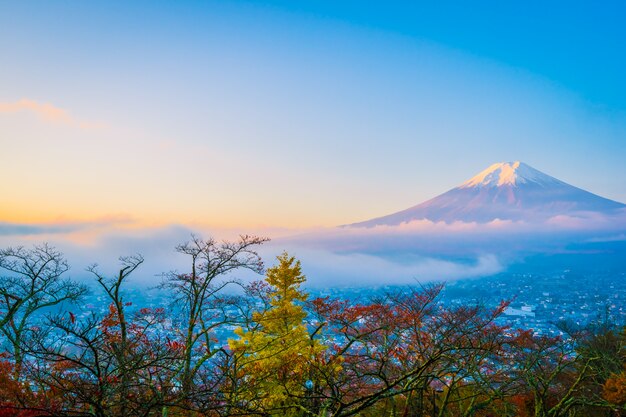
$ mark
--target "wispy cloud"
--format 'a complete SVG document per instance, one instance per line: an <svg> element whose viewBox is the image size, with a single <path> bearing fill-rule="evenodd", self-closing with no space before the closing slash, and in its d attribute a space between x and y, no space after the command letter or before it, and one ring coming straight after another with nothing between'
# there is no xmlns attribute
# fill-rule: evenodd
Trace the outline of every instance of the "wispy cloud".
<svg viewBox="0 0 626 417"><path fill-rule="evenodd" d="M62 221L50 223L28 223L0 222L0 236L8 236L17 238L22 237L42 236L43 235L67 235L78 232L83 232L89 230L93 230L100 231L110 229L111 227L118 226L132 225L136 220L128 216L118 215L120 216L111 216L99 218L88 221Z"/></svg>
<svg viewBox="0 0 626 417"><path fill-rule="evenodd" d="M77 119L70 114L67 110L57 107L49 103L43 103L26 98L13 102L0 102L0 113L9 113L28 112L34 114L41 120L48 123L69 126L87 130L94 129L99 129L105 127L103 123L96 123Z"/></svg>
<svg viewBox="0 0 626 417"><path fill-rule="evenodd" d="M0 222L0 236L27 236L47 234L58 234L71 232L77 229L75 225L37 225L14 223Z"/></svg>

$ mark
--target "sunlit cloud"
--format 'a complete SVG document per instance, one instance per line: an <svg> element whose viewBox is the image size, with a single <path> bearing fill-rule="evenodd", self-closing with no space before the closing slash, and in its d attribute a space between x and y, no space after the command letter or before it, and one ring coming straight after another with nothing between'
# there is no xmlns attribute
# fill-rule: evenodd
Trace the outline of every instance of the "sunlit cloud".
<svg viewBox="0 0 626 417"><path fill-rule="evenodd" d="M564 215L559 215L551 217L546 220L533 222L496 219L485 223L458 221L449 223L442 221L435 222L427 219L414 220L394 225L377 225L373 227L360 227L352 226L339 229L327 229L331 233L343 233L361 235L396 234L416 234L449 233L457 234L461 233L508 232L523 232L560 231L611 230L626 229L626 210L618 210L612 213L580 212Z"/></svg>
<svg viewBox="0 0 626 417"><path fill-rule="evenodd" d="M622 230L626 230L626 210L620 210L612 215L607 215L595 212L582 212L570 215L559 215L551 218L545 223L549 226L561 229L586 230L611 230L615 231Z"/></svg>
<svg viewBox="0 0 626 417"><path fill-rule="evenodd" d="M41 120L48 123L53 124L69 126L85 130L100 129L106 126L101 123L79 120L75 118L66 110L53 105L49 103L43 103L25 98L12 102L0 102L0 113L12 113L27 112L36 116Z"/></svg>

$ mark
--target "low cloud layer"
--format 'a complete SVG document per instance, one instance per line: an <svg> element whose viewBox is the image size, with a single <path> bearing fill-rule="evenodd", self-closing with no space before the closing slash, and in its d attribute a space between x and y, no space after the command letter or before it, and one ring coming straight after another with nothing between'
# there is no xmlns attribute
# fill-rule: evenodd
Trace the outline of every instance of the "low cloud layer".
<svg viewBox="0 0 626 417"><path fill-rule="evenodd" d="M499 272L505 267L493 254L485 254L476 258L458 261L428 256L413 256L409 259L394 259L388 256L355 252L337 252L279 238L259 248L259 252L268 266L273 264L276 256L286 250L301 260L310 287L321 287L362 286L421 283L434 280L446 280L487 275ZM119 256L141 253L145 259L145 263L132 280L135 284L153 286L160 282L160 275L171 270L185 271L188 267L188 259L174 251L175 246L190 239L192 232L201 233L182 226L172 226L150 229L122 229L102 234L91 241L85 242L73 238L79 231L55 229L51 231L46 227L28 229L23 225L12 232L23 231L23 235L15 234L0 236L1 246L18 245L30 245L46 241L56 246L66 254L72 266L71 275L78 279L91 279L84 269L91 264L97 262L106 273L115 274ZM242 272L236 276L245 281L260 279L258 275ZM220 234L205 231L204 236ZM43 234L32 234L38 230Z"/></svg>
<svg viewBox="0 0 626 417"><path fill-rule="evenodd" d="M420 233L424 234L433 233L474 233L497 232L521 232L525 233L547 231L553 232L558 231L589 231L626 230L626 209L621 209L610 213L588 212L583 211L566 215L559 215L551 217L544 221L538 221L534 222L497 219L484 223L458 221L447 223L442 221L436 222L427 219L415 220L394 225L379 225L372 227L343 227L342 230L355 234L411 234Z"/></svg>
<svg viewBox="0 0 626 417"><path fill-rule="evenodd" d="M621 242L626 232L624 211L610 218L592 213L581 213L575 216L557 216L541 224L494 220L485 224L456 222L451 224L422 220L399 225L367 228L333 228L302 231L268 230L254 230L242 231L275 239L258 249L267 265L273 265L275 256L286 250L301 260L310 285L316 287L364 286L419 283L485 276L505 271L508 266L534 254L576 253L572 246L588 243L598 244ZM118 257L140 253L147 261L133 280L142 285L157 285L160 274L173 270L186 271L188 260L174 251L175 246L190 239L192 233L233 240L240 231L196 228L174 225L150 228L136 226L131 219L111 218L79 223L35 225L0 223L0 246L29 245L46 241L58 246L67 256L73 266L72 275L77 278L86 277L85 267L95 262L110 273L115 273ZM243 273L238 276L245 280L259 279L256 275Z"/></svg>
<svg viewBox="0 0 626 417"><path fill-rule="evenodd" d="M395 260L389 257L360 253L338 253L322 250L317 250L299 247L285 248L301 261L310 286L317 287L373 286L390 285L407 285L437 281L447 281L457 279L491 275L502 271L506 267L492 254L487 254L468 261L457 261L421 256L415 256L408 260ZM280 245L271 245L262 251L268 255L280 252ZM270 256L265 256L266 261L270 264L275 260Z"/></svg>

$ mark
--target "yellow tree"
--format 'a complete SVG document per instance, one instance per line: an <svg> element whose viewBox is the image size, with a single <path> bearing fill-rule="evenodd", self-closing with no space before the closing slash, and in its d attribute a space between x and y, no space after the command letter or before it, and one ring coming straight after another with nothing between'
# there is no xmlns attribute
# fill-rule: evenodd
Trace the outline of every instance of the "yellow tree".
<svg viewBox="0 0 626 417"><path fill-rule="evenodd" d="M264 307L252 314L252 321L246 330L239 328L235 331L238 338L229 340L230 346L234 353L240 389L235 389L238 405L250 412L258 412L267 415L296 416L314 414L315 402L312 398L315 362L325 347L310 334L305 323L307 315L302 305L308 296L299 289L305 280L300 263L286 253L278 257L278 265L267 270L266 279L268 286L265 292Z"/></svg>

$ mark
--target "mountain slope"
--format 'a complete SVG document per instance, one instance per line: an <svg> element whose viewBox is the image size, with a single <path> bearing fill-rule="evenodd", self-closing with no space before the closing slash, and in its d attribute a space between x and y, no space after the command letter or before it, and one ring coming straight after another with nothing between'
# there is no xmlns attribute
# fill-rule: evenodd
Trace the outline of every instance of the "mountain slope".
<svg viewBox="0 0 626 417"><path fill-rule="evenodd" d="M485 223L496 219L533 222L545 220L555 216L572 214L578 212L592 212L609 213L626 208L626 205L604 198L570 185L520 162L503 162L494 164L459 186L430 200L402 211L385 216L349 225L351 227L373 227L379 225L396 225L407 222L426 219L435 222L453 223L457 221Z"/></svg>

